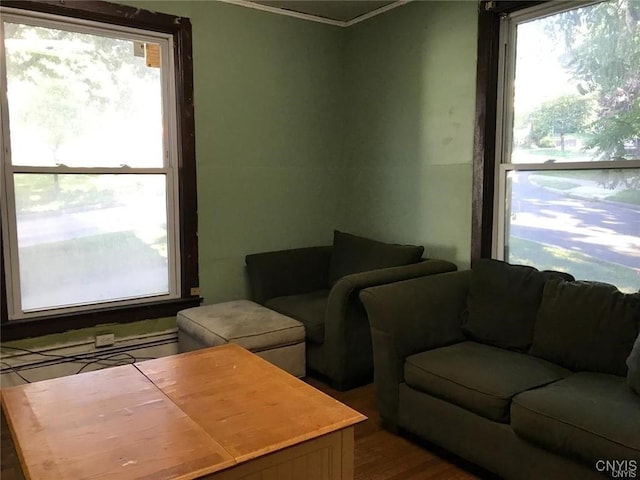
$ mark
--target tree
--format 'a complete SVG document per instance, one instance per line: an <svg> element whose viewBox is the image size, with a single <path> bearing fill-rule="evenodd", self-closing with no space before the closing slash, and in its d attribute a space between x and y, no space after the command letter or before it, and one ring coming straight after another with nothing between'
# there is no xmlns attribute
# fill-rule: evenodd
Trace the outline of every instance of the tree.
<svg viewBox="0 0 640 480"><path fill-rule="evenodd" d="M78 135L82 132L85 120L82 114L85 103L83 96L74 91L73 85L60 80L49 80L33 91L30 97L26 102L27 108L23 111L21 120L26 124L40 129L42 133L39 138L45 140L51 151L53 163L57 164L63 160L59 158L59 149L68 139Z"/></svg>
<svg viewBox="0 0 640 480"><path fill-rule="evenodd" d="M86 133L102 126L101 120L116 112L124 115L133 110L134 83L149 79L152 84L160 75L159 69L147 67L143 58L134 56L134 41L107 36L18 23L4 22L6 72L11 116L13 159L18 162L33 161L33 152L29 150L32 146L44 147L38 150L38 163L43 164L68 164L78 158L77 149L75 156L69 154L78 138L84 139ZM66 174L67 185L75 181L74 197L70 199L69 190L65 194L68 203L88 191L105 190L95 198L104 198L111 192L98 184L87 185L87 177ZM59 173L52 173L53 193L57 195L60 191ZM38 179L35 175L22 178L31 178L35 189ZM54 196L50 200L50 208L58 200ZM45 147L50 151L49 158L42 152ZM23 192L30 186L23 182Z"/></svg>
<svg viewBox="0 0 640 480"><path fill-rule="evenodd" d="M589 114L591 109L589 100L585 96L573 95L566 95L543 103L530 115L531 129L530 137L537 143L543 138L552 134L560 134L561 151L565 151L565 135L569 133L582 133L586 127Z"/></svg>
<svg viewBox="0 0 640 480"><path fill-rule="evenodd" d="M134 56L132 41L91 34L6 22L5 27L5 38L18 43L23 42L27 45L37 40L35 48L7 48L6 58L8 75L14 79L26 81L39 85L44 81L59 80L66 81L71 77L82 80L82 85L75 85L87 94L86 103L99 108L108 104L115 105L119 108L127 108L130 104L130 92L123 89L129 79L156 78L159 74L158 69L146 67L143 60ZM121 87L117 92L112 89L115 83Z"/></svg>
<svg viewBox="0 0 640 480"><path fill-rule="evenodd" d="M21 127L14 131L33 132L28 140L14 138L12 142L30 145L36 143L47 146L52 153L51 163L67 163L59 157L63 147L71 140L83 138L83 133L96 128L95 123L116 113L124 118L135 111L135 97L142 84L158 88L158 100L160 100L160 70L146 66L144 59L134 54L134 41L107 36L18 23L5 22L6 70L11 115L10 120Z"/></svg>
<svg viewBox="0 0 640 480"><path fill-rule="evenodd" d="M608 159L626 156L625 142L635 141L636 148L632 155L640 158L640 104L640 3L636 0L611 0L582 8L570 10L556 16L549 33L556 38L563 38L566 48L565 66L580 83L579 88L583 93L592 92L597 99L596 118L590 126L590 140L586 147L596 149L602 159Z"/></svg>

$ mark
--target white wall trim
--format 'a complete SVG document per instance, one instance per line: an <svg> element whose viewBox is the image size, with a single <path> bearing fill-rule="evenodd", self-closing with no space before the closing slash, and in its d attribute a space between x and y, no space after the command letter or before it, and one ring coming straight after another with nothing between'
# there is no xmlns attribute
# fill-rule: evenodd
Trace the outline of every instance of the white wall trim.
<svg viewBox="0 0 640 480"><path fill-rule="evenodd" d="M116 338L113 346L96 348L95 343L95 337L91 337L77 341L66 342L20 351L4 346L0 352L0 383L1 387L16 385L25 383L19 375L23 373L28 381L33 382L75 374L86 364L87 368L83 368L82 371L89 371L132 362L133 358L127 359L124 355L128 354L135 357L136 361L170 355L178 353L177 342L177 327L161 331ZM95 362L100 357L104 360L101 365ZM119 355L121 359L114 358ZM113 361L113 365L108 364Z"/></svg>
<svg viewBox="0 0 640 480"><path fill-rule="evenodd" d="M347 22L343 22L345 27L349 27L356 24L378 15L413 1L414 0L398 0L393 3L382 7L373 11L355 18Z"/></svg>
<svg viewBox="0 0 640 480"><path fill-rule="evenodd" d="M14 350L9 347L1 346L0 360L12 365L29 365L36 357L35 361L40 361L43 359L37 354L66 355L98 354L111 353L118 348L119 350L143 348L150 343L161 341L177 341L177 328L172 328L161 331L121 337L117 337L113 346L104 348L95 348L95 336L88 337L84 339L76 341L66 342L28 349L23 350L19 349Z"/></svg>
<svg viewBox="0 0 640 480"><path fill-rule="evenodd" d="M245 0L216 0L218 1L244 7L286 16L294 17L299 19L341 27L349 27L363 21L402 5L414 0L400 0L348 21L339 21L313 15L301 13L270 6L255 3Z"/></svg>

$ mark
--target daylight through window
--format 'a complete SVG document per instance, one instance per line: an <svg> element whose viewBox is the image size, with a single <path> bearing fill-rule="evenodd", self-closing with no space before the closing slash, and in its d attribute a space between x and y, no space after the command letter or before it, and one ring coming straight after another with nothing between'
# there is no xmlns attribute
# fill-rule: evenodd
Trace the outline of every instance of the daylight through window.
<svg viewBox="0 0 640 480"><path fill-rule="evenodd" d="M640 287L640 3L632 0L611 0L577 7L566 2L551 2L504 17L501 33L505 50L501 52L498 129L494 239L494 256L510 262L570 272L578 279L596 280L614 284L624 291L638 291Z"/></svg>
<svg viewBox="0 0 640 480"><path fill-rule="evenodd" d="M38 15L3 12L2 19L2 117L3 167L2 212L9 319L18 319L93 308L97 305L126 305L180 297L178 213L174 76L171 35Z"/></svg>

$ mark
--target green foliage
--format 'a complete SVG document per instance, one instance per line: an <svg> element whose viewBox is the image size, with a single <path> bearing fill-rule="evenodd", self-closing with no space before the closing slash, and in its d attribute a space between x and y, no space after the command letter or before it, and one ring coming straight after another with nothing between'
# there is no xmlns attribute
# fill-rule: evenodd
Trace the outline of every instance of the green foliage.
<svg viewBox="0 0 640 480"><path fill-rule="evenodd" d="M550 136L544 136L537 141L537 145L541 148L552 148L556 147L554 139Z"/></svg>
<svg viewBox="0 0 640 480"><path fill-rule="evenodd" d="M637 169L620 170L616 169L608 169L601 172L602 179L598 182L603 186L610 189L614 189L618 187L622 187L626 189L640 189L640 171Z"/></svg>
<svg viewBox="0 0 640 480"><path fill-rule="evenodd" d="M141 85L160 87L160 69L147 67L144 58L134 55L134 41L107 36L18 23L4 22L5 54L12 127L18 132L11 142L29 144L28 136L39 148L50 150L52 163L68 163L69 151L79 144L78 139L85 141L102 129L101 120L112 118L130 118L134 113L137 95L141 90Z"/></svg>
<svg viewBox="0 0 640 480"><path fill-rule="evenodd" d="M32 47L30 48L8 48L6 57L8 77L23 80L39 85L43 82L58 81L68 82L70 78L78 79L73 86L75 94L79 92L87 96L87 102L95 106L102 106L116 102L122 107L126 107L131 99L120 92L114 97L113 85L123 84L123 80L158 75L157 69L145 67L143 59L133 56L133 45L131 41L71 31L20 24L5 23L5 38Z"/></svg>
<svg viewBox="0 0 640 480"><path fill-rule="evenodd" d="M587 121L591 109L588 97L577 95L566 95L543 103L530 115L531 129L530 137L541 147L554 147L555 143L549 144L548 140L543 142L546 138L555 133L560 135L561 139L561 150L564 150L564 135L568 133L581 133L586 129Z"/></svg>
<svg viewBox="0 0 640 480"><path fill-rule="evenodd" d="M640 3L636 0L611 0L582 8L570 10L556 16L549 33L565 42L567 50L566 67L580 83L581 92L592 92L597 98L596 118L590 129L590 139L587 143L587 148L595 148L603 159L628 156L640 158L640 145L630 154L624 147L624 142L640 137Z"/></svg>
<svg viewBox="0 0 640 480"><path fill-rule="evenodd" d="M85 103L81 92L73 92L68 83L61 80L51 80L41 84L32 94L29 99L29 108L22 113L25 123L39 128L42 132L47 141L52 153L54 161L58 163L58 151L68 138L71 138L81 132L84 126L82 114Z"/></svg>
<svg viewBox="0 0 640 480"><path fill-rule="evenodd" d="M605 198L608 200L640 206L640 188L631 188L617 192Z"/></svg>
<svg viewBox="0 0 640 480"><path fill-rule="evenodd" d="M16 210L22 214L40 212L67 210L72 210L78 208L90 208L94 209L119 206L123 203L117 199L112 189L106 188L100 183L98 176L73 174L61 175L22 173L14 175L16 202Z"/></svg>

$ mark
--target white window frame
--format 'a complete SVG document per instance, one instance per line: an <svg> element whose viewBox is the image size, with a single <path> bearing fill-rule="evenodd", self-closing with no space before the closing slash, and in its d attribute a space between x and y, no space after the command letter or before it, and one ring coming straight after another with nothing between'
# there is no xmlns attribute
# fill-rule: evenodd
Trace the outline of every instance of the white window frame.
<svg viewBox="0 0 640 480"><path fill-rule="evenodd" d="M14 166L11 161L10 134L4 41L0 42L0 76L3 85L0 91L0 117L2 121L2 131L0 137L2 176L0 183L1 214L7 295L8 321L21 320L94 310L101 307L130 306L181 298L181 260L180 249L178 159L178 137L176 101L175 68L173 53L174 47L172 35L163 33L36 12L0 7L2 18L0 22L0 35L4 39L3 22L14 22L49 28L72 29L77 32L135 41L155 43L161 45L161 80L163 123L164 136L163 141L163 166L159 168L142 168L123 166L117 168L103 167L98 168L58 166L46 167ZM169 284L169 292L165 294L112 301L105 301L69 307L55 307L26 312L21 308L17 232L13 179L14 173L70 174L161 174L166 176L167 210L167 241Z"/></svg>
<svg viewBox="0 0 640 480"><path fill-rule="evenodd" d="M516 55L517 40L516 29L518 24L556 14L573 9L598 3L602 0L590 1L567 1L549 2L504 15L500 18L500 47L498 65L498 81L497 104L495 175L493 209L492 258L505 260L506 215L508 207L508 200L506 196L508 173L514 171L585 170L589 169L596 170L610 169L614 170L640 168L640 160L606 161L546 163L520 163L514 164L510 162L511 156L513 122Z"/></svg>

